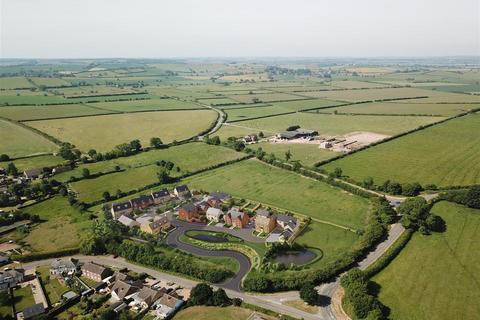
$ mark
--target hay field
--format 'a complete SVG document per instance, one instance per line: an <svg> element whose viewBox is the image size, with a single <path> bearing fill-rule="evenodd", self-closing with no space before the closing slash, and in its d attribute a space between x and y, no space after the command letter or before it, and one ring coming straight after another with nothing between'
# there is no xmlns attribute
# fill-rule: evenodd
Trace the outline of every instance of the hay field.
<svg viewBox="0 0 480 320"><path fill-rule="evenodd" d="M218 115L214 111L206 110L196 110L194 111L178 111L148 112L124 114L118 114L76 118L35 121L29 122L28 125L54 136L62 141L71 142L83 151L87 151L92 148L102 152L112 150L116 145L138 139L145 145L149 145L150 137L160 137L164 143L169 143L175 140L181 140L194 136L209 127Z"/></svg>
<svg viewBox="0 0 480 320"><path fill-rule="evenodd" d="M476 108L480 108L480 104L476 105L468 104L437 104L397 102L379 102L375 103L359 104L339 107L326 110L320 110L323 112L332 112L336 111L340 113L372 114L398 114L411 115L415 114L426 115L437 115L449 117Z"/></svg>
<svg viewBox="0 0 480 320"><path fill-rule="evenodd" d="M231 95L228 97L241 103L253 103L255 98L260 102L272 102L283 101L298 100L305 99L305 97L284 93L267 93L263 94L248 94L240 95L242 94Z"/></svg>
<svg viewBox="0 0 480 320"><path fill-rule="evenodd" d="M0 77L0 90L9 89L30 88L34 87L28 80L26 77L22 77L18 76L19 77Z"/></svg>
<svg viewBox="0 0 480 320"><path fill-rule="evenodd" d="M344 80L342 81L332 81L330 84L335 87L347 89L371 88L380 88L387 87L388 85L380 83L368 82L364 81Z"/></svg>
<svg viewBox="0 0 480 320"><path fill-rule="evenodd" d="M468 185L480 183L480 138L479 130L480 125L480 114L476 113L454 119L365 150L327 164L321 167L332 172L336 166L342 168L344 174L360 181L371 176L378 185L389 179L401 182L418 182L422 184L435 184L439 186Z"/></svg>
<svg viewBox="0 0 480 320"><path fill-rule="evenodd" d="M12 158L25 156L42 153L50 153L56 151L57 147L54 143L39 135L25 128L7 121L0 120L0 154L7 154Z"/></svg>
<svg viewBox="0 0 480 320"><path fill-rule="evenodd" d="M145 100L139 100L123 101L111 102L93 103L87 104L93 107L107 110L111 110L119 112L126 112L149 111L179 109L191 109L202 108L202 106L192 102L183 101L174 99L147 99Z"/></svg>
<svg viewBox="0 0 480 320"><path fill-rule="evenodd" d="M29 79L33 81L37 86L55 87L66 86L71 86L71 83L66 81L66 80L59 78L55 78L37 77L30 77Z"/></svg>
<svg viewBox="0 0 480 320"><path fill-rule="evenodd" d="M480 210L471 209L448 202L439 202L432 209L433 213L440 216L446 222L446 231L442 233L437 233L427 236L415 233L407 245L393 261L386 268L372 279L380 285L379 297L381 302L387 305L391 310L390 319L410 319L421 320L436 319L441 320L460 319L471 320L478 319L480 312L480 253L478 249L478 231L480 227Z"/></svg>
<svg viewBox="0 0 480 320"><path fill-rule="evenodd" d="M92 108L84 105L70 104L64 105L38 106L24 106L0 107L0 116L18 121L43 119L52 118L60 118L80 116L100 114L111 113L111 111Z"/></svg>

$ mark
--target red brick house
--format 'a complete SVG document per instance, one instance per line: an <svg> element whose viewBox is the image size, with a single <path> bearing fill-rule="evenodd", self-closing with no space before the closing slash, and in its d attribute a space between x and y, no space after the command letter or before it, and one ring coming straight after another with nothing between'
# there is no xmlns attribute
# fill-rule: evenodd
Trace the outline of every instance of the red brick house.
<svg viewBox="0 0 480 320"><path fill-rule="evenodd" d="M131 204L134 209L143 209L148 207L154 204L154 200L152 196L151 195L145 196L145 195L130 200Z"/></svg>
<svg viewBox="0 0 480 320"><path fill-rule="evenodd" d="M193 203L189 203L184 205L179 209L179 218L182 220L190 222L195 222L193 221L199 222L201 221L201 217L200 213L197 208Z"/></svg>
<svg viewBox="0 0 480 320"><path fill-rule="evenodd" d="M225 223L239 228L243 228L248 224L249 220L249 215L241 211L236 207L232 207L227 213L224 217Z"/></svg>

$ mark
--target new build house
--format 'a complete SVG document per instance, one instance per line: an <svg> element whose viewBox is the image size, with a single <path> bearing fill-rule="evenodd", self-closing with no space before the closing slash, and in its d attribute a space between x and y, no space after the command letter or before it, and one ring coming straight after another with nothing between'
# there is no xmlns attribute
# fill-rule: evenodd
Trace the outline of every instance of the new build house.
<svg viewBox="0 0 480 320"><path fill-rule="evenodd" d="M201 216L196 206L192 203L188 203L180 207L179 212L179 218L185 221L192 222L200 222L201 220Z"/></svg>
<svg viewBox="0 0 480 320"><path fill-rule="evenodd" d="M113 274L111 270L100 265L96 264L92 262L88 262L83 265L81 269L82 271L83 276L84 276L97 282L101 282L104 279Z"/></svg>
<svg viewBox="0 0 480 320"><path fill-rule="evenodd" d="M155 205L164 204L171 200L171 196L167 189L162 189L162 190L154 192L151 193L153 200Z"/></svg>
<svg viewBox="0 0 480 320"><path fill-rule="evenodd" d="M113 204L111 210L113 220L114 219L118 219L123 215L127 215L133 211L133 208L130 202L128 201L129 202L125 202Z"/></svg>
<svg viewBox="0 0 480 320"><path fill-rule="evenodd" d="M249 220L249 218L248 214L244 213L245 212L240 211L238 207L232 207L227 213L224 217L225 223L239 228L243 228L248 224Z"/></svg>
<svg viewBox="0 0 480 320"><path fill-rule="evenodd" d="M276 216L267 210L263 209L258 209L257 211L256 209L255 222L255 230L258 232L270 233L274 230L277 224L277 220Z"/></svg>

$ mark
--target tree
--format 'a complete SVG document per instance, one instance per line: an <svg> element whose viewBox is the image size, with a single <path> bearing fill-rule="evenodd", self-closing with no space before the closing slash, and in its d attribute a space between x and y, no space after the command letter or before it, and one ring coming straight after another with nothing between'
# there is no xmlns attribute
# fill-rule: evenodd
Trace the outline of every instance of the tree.
<svg viewBox="0 0 480 320"><path fill-rule="evenodd" d="M398 207L398 211L401 216L402 214L401 222L404 227L409 229L418 230L421 226L424 234L429 231L429 227L426 222L429 217L430 213L430 206L423 197L416 197L414 198L408 198Z"/></svg>
<svg viewBox="0 0 480 320"><path fill-rule="evenodd" d="M0 161L6 161L10 160L10 157L6 154L1 154L0 157Z"/></svg>
<svg viewBox="0 0 480 320"><path fill-rule="evenodd" d="M85 168L83 168L82 171L82 175L84 178L88 178L90 177L90 173L89 169Z"/></svg>
<svg viewBox="0 0 480 320"><path fill-rule="evenodd" d="M288 150L285 154L285 158L287 162L291 159L292 155L290 149L288 149Z"/></svg>
<svg viewBox="0 0 480 320"><path fill-rule="evenodd" d="M94 158L95 155L97 155L97 151L95 149L91 149L86 153L92 158Z"/></svg>
<svg viewBox="0 0 480 320"><path fill-rule="evenodd" d="M150 140L150 144L152 147L157 148L157 149L162 147L163 145L163 144L162 140L158 137L152 137Z"/></svg>
<svg viewBox="0 0 480 320"><path fill-rule="evenodd" d="M161 184L166 184L170 182L171 182L171 177L170 177L166 168L162 168L157 174L158 179Z"/></svg>
<svg viewBox="0 0 480 320"><path fill-rule="evenodd" d="M129 143L131 148L132 149L136 152L139 152L142 148L140 141L138 139L134 139L136 140L133 140Z"/></svg>
<svg viewBox="0 0 480 320"><path fill-rule="evenodd" d="M300 295L301 299L311 305L315 305L318 301L319 297L318 293L313 284L309 283L306 283L300 290Z"/></svg>
<svg viewBox="0 0 480 320"><path fill-rule="evenodd" d="M475 208L480 209L480 185L476 185L469 188L467 193L466 196L466 205L471 208Z"/></svg>
<svg viewBox="0 0 480 320"><path fill-rule="evenodd" d="M75 150L73 145L69 143L62 143L62 144L59 150L59 153L61 157L67 160L73 161L78 160L81 154L79 150L76 149Z"/></svg>
<svg viewBox="0 0 480 320"><path fill-rule="evenodd" d="M205 283L200 283L193 287L191 291L189 303L192 305L206 305L210 303L210 300L213 294L213 290L212 287Z"/></svg>
<svg viewBox="0 0 480 320"><path fill-rule="evenodd" d="M232 303L230 298L227 295L224 289L219 288L213 293L212 298L212 305L216 306L220 306L222 307L230 305Z"/></svg>
<svg viewBox="0 0 480 320"><path fill-rule="evenodd" d="M260 138L264 138L264 134L261 130L258 135Z"/></svg>
<svg viewBox="0 0 480 320"><path fill-rule="evenodd" d="M217 136L213 136L215 137L212 137L209 141L210 144L215 145L220 145L221 141L219 137Z"/></svg>
<svg viewBox="0 0 480 320"><path fill-rule="evenodd" d="M14 176L18 175L18 170L13 162L10 162L7 166L6 170L8 174Z"/></svg>
<svg viewBox="0 0 480 320"><path fill-rule="evenodd" d="M374 181L372 177L368 177L364 179L362 184L363 186L364 187L368 189L372 189L374 185Z"/></svg>
<svg viewBox="0 0 480 320"><path fill-rule="evenodd" d="M262 160L265 156L266 154L261 147L257 149L255 153L255 156L260 160Z"/></svg>
<svg viewBox="0 0 480 320"><path fill-rule="evenodd" d="M418 183L408 183L402 185L402 195L411 197L419 195L422 190L423 190L422 186Z"/></svg>
<svg viewBox="0 0 480 320"><path fill-rule="evenodd" d="M334 175L336 178L340 178L342 177L342 173L343 173L342 169L338 167L337 166L334 170Z"/></svg>
<svg viewBox="0 0 480 320"><path fill-rule="evenodd" d="M111 196L109 192L108 191L104 191L106 192L103 192L102 196L105 201L109 201L111 198Z"/></svg>

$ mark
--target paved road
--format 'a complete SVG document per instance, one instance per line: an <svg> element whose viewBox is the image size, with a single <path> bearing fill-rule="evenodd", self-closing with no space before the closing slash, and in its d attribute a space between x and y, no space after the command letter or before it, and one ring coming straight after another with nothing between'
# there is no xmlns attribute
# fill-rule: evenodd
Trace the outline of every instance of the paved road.
<svg viewBox="0 0 480 320"><path fill-rule="evenodd" d="M201 230L226 233L237 237L249 242L258 243L264 243L266 239L257 237L252 234L252 228L236 229L231 229L223 227L218 227L211 225L206 225L202 223L191 223L176 219L172 219L172 225L176 227L181 227L184 231L195 230Z"/></svg>
<svg viewBox="0 0 480 320"><path fill-rule="evenodd" d="M217 112L219 116L218 117L215 126L208 132L201 136L198 136L198 140L202 141L204 136L206 135L210 135L218 130L222 125L225 121L227 117L226 113L222 110L211 106L205 105L207 107Z"/></svg>
<svg viewBox="0 0 480 320"><path fill-rule="evenodd" d="M228 250L209 250L181 242L178 238L187 230L181 226L178 226L177 228L169 233L166 239L166 243L173 248L177 248L190 253L201 256L214 257L228 257L236 259L239 264L239 269L233 278L231 278L221 284L216 284L220 287L231 290L241 292L243 291L241 286L242 280L251 268L251 263L248 257L240 252Z"/></svg>

